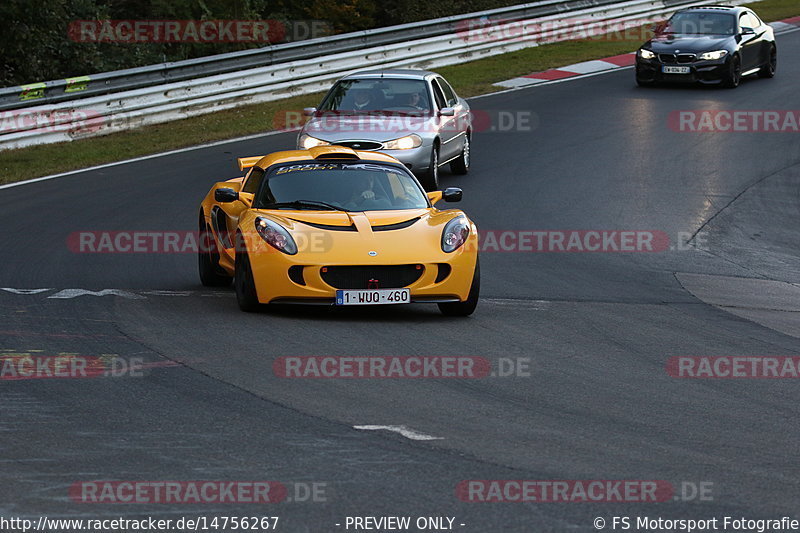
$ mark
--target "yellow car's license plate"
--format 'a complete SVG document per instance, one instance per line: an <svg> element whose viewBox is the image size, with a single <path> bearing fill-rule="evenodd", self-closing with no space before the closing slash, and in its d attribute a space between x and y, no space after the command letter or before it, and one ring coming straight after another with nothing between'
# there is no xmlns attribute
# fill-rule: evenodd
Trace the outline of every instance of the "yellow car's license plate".
<svg viewBox="0 0 800 533"><path fill-rule="evenodd" d="M369 305L392 304L399 304L410 303L410 289L368 289L364 290L336 290L336 305Z"/></svg>

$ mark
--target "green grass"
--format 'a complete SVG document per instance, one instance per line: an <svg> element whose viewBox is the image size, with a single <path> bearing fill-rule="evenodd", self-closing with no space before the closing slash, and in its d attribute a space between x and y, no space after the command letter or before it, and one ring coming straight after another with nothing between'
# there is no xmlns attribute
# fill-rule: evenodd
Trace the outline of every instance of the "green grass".
<svg viewBox="0 0 800 533"><path fill-rule="evenodd" d="M53 144L0 152L0 183L8 183L32 178L209 142L263 132L282 127L284 114L318 104L323 94L318 93L222 111L158 125L148 126L125 132L65 143ZM538 71L579 62L621 54L633 51L644 41L645 30L630 29L614 39L600 37L549 44L442 68L436 70L448 79L460 95L467 97L498 91L493 83ZM767 22L800 15L800 6L796 0L767 0L749 5Z"/></svg>
<svg viewBox="0 0 800 533"><path fill-rule="evenodd" d="M746 4L746 7L753 9L764 21L771 22L793 17L800 15L800 4L795 0L765 0L765 1Z"/></svg>

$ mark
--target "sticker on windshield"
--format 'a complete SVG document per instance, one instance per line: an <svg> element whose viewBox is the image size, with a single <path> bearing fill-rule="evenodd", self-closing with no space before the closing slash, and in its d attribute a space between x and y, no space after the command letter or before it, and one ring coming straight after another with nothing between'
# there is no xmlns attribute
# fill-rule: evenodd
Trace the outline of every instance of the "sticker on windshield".
<svg viewBox="0 0 800 533"><path fill-rule="evenodd" d="M273 175L279 175L292 172L305 171L332 170L363 170L380 172L397 173L397 168L385 166L375 164L365 163L347 164L349 163L307 163L305 164L298 164L285 166L276 170Z"/></svg>
<svg viewBox="0 0 800 533"><path fill-rule="evenodd" d="M339 164L307 163L309 164L305 164L291 165L280 168L275 171L275 175L298 171L333 170L340 168Z"/></svg>

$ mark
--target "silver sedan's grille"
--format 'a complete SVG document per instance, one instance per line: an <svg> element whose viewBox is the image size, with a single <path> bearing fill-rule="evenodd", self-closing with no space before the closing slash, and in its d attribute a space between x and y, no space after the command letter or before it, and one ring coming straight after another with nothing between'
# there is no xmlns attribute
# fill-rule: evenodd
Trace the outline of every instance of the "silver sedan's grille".
<svg viewBox="0 0 800 533"><path fill-rule="evenodd" d="M382 147L382 143L374 141L362 140L355 140L351 141L337 141L332 144L348 147L357 150L377 150Z"/></svg>

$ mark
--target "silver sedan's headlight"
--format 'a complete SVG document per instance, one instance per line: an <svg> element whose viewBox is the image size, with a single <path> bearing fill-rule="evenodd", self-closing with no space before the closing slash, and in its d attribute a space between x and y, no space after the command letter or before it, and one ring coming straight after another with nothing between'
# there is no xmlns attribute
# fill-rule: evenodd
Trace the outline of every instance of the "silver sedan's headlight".
<svg viewBox="0 0 800 533"><path fill-rule="evenodd" d="M470 226L468 220L463 216L458 216L447 223L443 231L441 245L443 251L449 253L454 251L461 247L466 241L470 233Z"/></svg>
<svg viewBox="0 0 800 533"><path fill-rule="evenodd" d="M411 134L400 138L384 142L383 145L383 149L392 150L403 150L416 148L422 145L422 141L421 137L415 134Z"/></svg>
<svg viewBox="0 0 800 533"><path fill-rule="evenodd" d="M655 53L649 50L645 49L639 49L639 56L643 59L652 59L655 57Z"/></svg>
<svg viewBox="0 0 800 533"><path fill-rule="evenodd" d="M704 60L718 60L726 56L728 52L725 50L718 50L716 51L706 52L699 55L697 59Z"/></svg>
<svg viewBox="0 0 800 533"><path fill-rule="evenodd" d="M264 241L276 249L288 255L295 255L298 251L297 245L288 230L287 230L280 225L273 221L263 217L258 217L255 221L255 228Z"/></svg>
<svg viewBox="0 0 800 533"><path fill-rule="evenodd" d="M319 146L329 145L329 142L318 139L307 134L300 135L299 144L300 149L308 150L308 149Z"/></svg>

